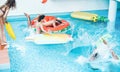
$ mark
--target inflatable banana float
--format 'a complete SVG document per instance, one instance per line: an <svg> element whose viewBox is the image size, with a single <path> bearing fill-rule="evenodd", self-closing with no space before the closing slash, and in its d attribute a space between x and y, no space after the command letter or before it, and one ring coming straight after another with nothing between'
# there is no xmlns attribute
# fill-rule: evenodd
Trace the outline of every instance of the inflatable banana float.
<svg viewBox="0 0 120 72"><path fill-rule="evenodd" d="M39 34L37 35L29 36L25 38L25 40L35 42L33 43L40 44L55 44L66 43L73 40L71 36L67 34Z"/></svg>
<svg viewBox="0 0 120 72"><path fill-rule="evenodd" d="M11 23L7 22L5 23L6 31L7 31L9 36L14 40L16 39L16 37L11 25L9 24Z"/></svg>

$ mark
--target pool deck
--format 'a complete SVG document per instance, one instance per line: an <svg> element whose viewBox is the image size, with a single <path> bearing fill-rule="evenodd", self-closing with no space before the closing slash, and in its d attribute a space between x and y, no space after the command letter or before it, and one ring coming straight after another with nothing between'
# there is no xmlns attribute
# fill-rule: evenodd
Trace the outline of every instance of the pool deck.
<svg viewBox="0 0 120 72"><path fill-rule="evenodd" d="M6 48L2 50L0 50L0 70L7 69L11 68L10 67L10 62L8 54L8 49Z"/></svg>

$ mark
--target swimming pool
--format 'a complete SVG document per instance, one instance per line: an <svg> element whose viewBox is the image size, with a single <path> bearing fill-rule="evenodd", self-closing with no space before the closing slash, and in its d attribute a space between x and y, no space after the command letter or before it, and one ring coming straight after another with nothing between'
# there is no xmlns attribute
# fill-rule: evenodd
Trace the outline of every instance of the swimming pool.
<svg viewBox="0 0 120 72"><path fill-rule="evenodd" d="M78 62L74 61L81 55L85 57L89 57L89 55L92 51L94 47L92 46L94 45L93 43L101 36L107 33L108 33L106 29L107 23L99 22L94 23L92 22L82 20L74 19L70 17L70 13L54 13L52 14L45 14L47 15L51 15L59 17L68 21L72 25L74 29L68 32L68 34L71 34L74 40L74 41L64 44L43 45L38 45L31 42L28 42L24 40L27 35L28 37L28 32L26 31L27 25L27 20L25 16L14 16L8 17L8 20L11 24L13 28L17 38L14 42L10 37L9 37L7 33L6 33L8 44L9 42L9 48L8 48L10 59L10 70L8 71L15 72L102 72L101 68L104 68L104 71L107 72L119 72L120 66L118 62L117 64L115 63L109 62L109 63L102 66L104 67L92 68L91 67L88 63L80 64ZM119 23L120 18L120 14L117 13L117 17L116 22L115 31L110 33L113 37L109 42L114 48L114 51L119 55L120 55L119 51L120 45L119 46L120 40L120 30L119 26L120 22ZM96 13L102 16L107 16L107 10L100 10L98 11L92 11L90 12ZM33 18L37 16L36 13L35 15L31 15L32 17ZM118 13L120 11L119 9Z"/></svg>

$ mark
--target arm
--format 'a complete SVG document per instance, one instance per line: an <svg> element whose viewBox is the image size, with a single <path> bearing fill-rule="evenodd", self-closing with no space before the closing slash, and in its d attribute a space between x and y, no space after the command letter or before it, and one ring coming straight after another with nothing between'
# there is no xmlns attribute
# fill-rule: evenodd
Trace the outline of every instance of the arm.
<svg viewBox="0 0 120 72"><path fill-rule="evenodd" d="M111 48L110 51L112 55L113 58L117 60L119 60L119 58Z"/></svg>
<svg viewBox="0 0 120 72"><path fill-rule="evenodd" d="M23 14L27 17L28 23L28 27L31 27L31 20L30 15L29 15L26 13Z"/></svg>
<svg viewBox="0 0 120 72"><path fill-rule="evenodd" d="M6 21L6 19L10 9L8 8L10 7L6 7L5 12L3 16Z"/></svg>
<svg viewBox="0 0 120 72"><path fill-rule="evenodd" d="M107 41L106 41L103 39L102 39L104 44L108 46L107 47L110 49L110 53L111 53L113 58L117 60L119 59L117 55L115 53L108 45Z"/></svg>
<svg viewBox="0 0 120 72"><path fill-rule="evenodd" d="M42 24L39 22L40 29L45 33L47 33L44 29Z"/></svg>

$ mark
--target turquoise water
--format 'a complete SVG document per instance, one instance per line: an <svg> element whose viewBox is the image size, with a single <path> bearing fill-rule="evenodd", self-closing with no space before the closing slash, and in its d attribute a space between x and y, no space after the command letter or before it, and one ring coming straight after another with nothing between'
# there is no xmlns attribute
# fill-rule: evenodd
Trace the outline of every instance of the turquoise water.
<svg viewBox="0 0 120 72"><path fill-rule="evenodd" d="M106 29L107 23L105 22L99 22L93 23L93 22L76 19L70 17L70 13L54 13L52 14L45 14L47 15L51 15L59 17L68 21L71 25L73 29L67 32L69 34L71 34L74 40L71 42L63 44L44 45L38 45L32 42L29 42L25 41L25 37L29 35L29 34L26 29L27 29L27 20L25 16L14 16L8 17L8 20L11 24L13 28L17 38L15 41L10 38L7 33L6 33L8 44L9 42L9 49L8 47L10 59L10 72L119 72L120 67L119 63L107 62L103 62L102 67L97 64L98 67L97 68L91 67L92 66L88 63L80 64L77 62L76 61L77 58L82 55L83 57L88 58L93 50L94 48L94 44L98 39L100 37L103 35L108 33ZM120 14L117 13L116 25L115 28L116 30L110 33L113 37L109 41L109 43L112 47L113 45L113 49L119 56L120 54L119 50L120 46L119 44L120 42L120 30L119 26L120 22L119 23L120 18ZM108 11L106 10L101 10L99 11L92 11L90 12L98 14L102 16L107 16ZM36 13L35 15L31 15L32 18L36 17L37 15Z"/></svg>

